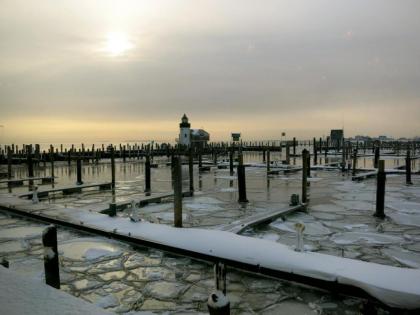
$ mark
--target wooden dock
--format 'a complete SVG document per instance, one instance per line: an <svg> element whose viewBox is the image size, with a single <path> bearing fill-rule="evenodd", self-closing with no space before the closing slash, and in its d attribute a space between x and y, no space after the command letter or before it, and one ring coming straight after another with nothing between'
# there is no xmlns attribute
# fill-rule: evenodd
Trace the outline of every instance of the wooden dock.
<svg viewBox="0 0 420 315"><path fill-rule="evenodd" d="M224 226L221 230L226 231L233 232L231 233L239 234L245 230L245 229L265 223L270 222L278 218L289 214L293 212L303 210L305 205L299 205L297 206L292 206L288 208L270 211L254 215L241 220L236 221Z"/></svg>
<svg viewBox="0 0 420 315"><path fill-rule="evenodd" d="M174 195L173 191L169 193L158 194L151 196L146 196L145 198L139 199L132 199L135 201L135 205L140 207L144 207L145 206L152 203L161 203L163 199L172 198ZM122 211L131 206L131 201L125 201L121 202L117 202L116 205L116 210L118 211ZM107 214L110 210L108 206L108 208L100 210L98 211L103 214ZM183 192L183 197L190 197L193 195L192 193L188 191L189 192Z"/></svg>
<svg viewBox="0 0 420 315"><path fill-rule="evenodd" d="M42 183L50 183L54 181L55 177L49 176L45 177L30 177L18 179L16 179L0 180L0 184L6 184L9 186L19 186L23 185L25 181L36 181L41 180Z"/></svg>
<svg viewBox="0 0 420 315"><path fill-rule="evenodd" d="M63 193L64 195L69 194L76 193L80 193L83 189L92 188L99 188L100 190L104 190L111 189L112 184L110 183L112 182L106 182L104 183L95 183L78 185L63 187L54 188L46 190L38 190L38 197L46 197L50 194L55 193ZM33 193L32 191L24 193L18 194L19 199L20 198L25 198L29 199L33 197Z"/></svg>

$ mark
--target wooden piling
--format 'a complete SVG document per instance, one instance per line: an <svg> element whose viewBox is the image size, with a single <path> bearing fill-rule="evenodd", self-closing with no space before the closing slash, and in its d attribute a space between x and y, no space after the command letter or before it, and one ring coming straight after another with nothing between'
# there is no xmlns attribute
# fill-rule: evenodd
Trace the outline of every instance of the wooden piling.
<svg viewBox="0 0 420 315"><path fill-rule="evenodd" d="M406 157L406 162L405 166L406 172L406 183L407 185L411 185L413 184L411 178L411 157L410 150L407 150Z"/></svg>
<svg viewBox="0 0 420 315"><path fill-rule="evenodd" d="M78 185L82 185L83 184L82 177L82 162L81 158L77 158L77 180L76 184Z"/></svg>
<svg viewBox="0 0 420 315"><path fill-rule="evenodd" d="M231 147L229 151L229 161L230 175L232 176L234 173L234 165L233 161L234 157L234 147Z"/></svg>
<svg viewBox="0 0 420 315"><path fill-rule="evenodd" d="M305 148L302 152L302 167L303 165L302 174L302 203L306 204L308 200L307 199L307 165L308 153L309 153Z"/></svg>
<svg viewBox="0 0 420 315"><path fill-rule="evenodd" d="M60 289L59 261L58 257L57 242L57 230L55 226L49 226L43 231L42 240L44 248L44 262L45 278L46 284L51 286L57 289Z"/></svg>
<svg viewBox="0 0 420 315"><path fill-rule="evenodd" d="M270 162L271 164L270 159L270 150L267 150L267 155L266 159L267 163L266 161L267 175L270 171Z"/></svg>
<svg viewBox="0 0 420 315"><path fill-rule="evenodd" d="M177 227L182 227L182 166L180 157L176 156L173 157L174 182L174 226Z"/></svg>
<svg viewBox="0 0 420 315"><path fill-rule="evenodd" d="M242 152L240 152L238 158L239 162L237 168L238 187L239 195L238 202L242 203L246 203L248 202L246 192L246 184L245 171L245 167L243 164L243 157Z"/></svg>
<svg viewBox="0 0 420 315"><path fill-rule="evenodd" d="M385 218L384 210L385 194L385 184L386 180L385 165L385 161L383 160L379 160L378 165L377 182L376 203L376 211L374 215L374 216L382 219Z"/></svg>
<svg viewBox="0 0 420 315"><path fill-rule="evenodd" d="M191 196L193 195L194 191L194 181L193 158L193 151L191 147L189 150L188 158L189 166L189 189Z"/></svg>
<svg viewBox="0 0 420 315"><path fill-rule="evenodd" d="M378 164L380 157L380 147L378 146L377 145L374 149L374 168L378 168Z"/></svg>
<svg viewBox="0 0 420 315"><path fill-rule="evenodd" d="M150 195L151 187L151 170L150 155L148 154L146 155L145 168L145 190L146 195Z"/></svg>
<svg viewBox="0 0 420 315"><path fill-rule="evenodd" d="M51 171L51 180L53 184L54 182L54 176L55 178L54 169L54 148L51 144L50 149L50 155Z"/></svg>
<svg viewBox="0 0 420 315"><path fill-rule="evenodd" d="M9 180L12 178L12 154L13 154L12 150L9 145L7 148L7 154L8 172L7 170L8 175L7 176Z"/></svg>
<svg viewBox="0 0 420 315"><path fill-rule="evenodd" d="M288 140L286 143L286 164L289 165L290 163L290 148Z"/></svg>
<svg viewBox="0 0 420 315"><path fill-rule="evenodd" d="M356 175L357 163L357 155L358 153L356 148L353 152L353 159L352 172L352 176L355 176Z"/></svg>
<svg viewBox="0 0 420 315"><path fill-rule="evenodd" d="M110 153L111 157L111 178L112 176L111 183L112 189L116 188L115 187L115 155L114 148L112 145L111 147Z"/></svg>

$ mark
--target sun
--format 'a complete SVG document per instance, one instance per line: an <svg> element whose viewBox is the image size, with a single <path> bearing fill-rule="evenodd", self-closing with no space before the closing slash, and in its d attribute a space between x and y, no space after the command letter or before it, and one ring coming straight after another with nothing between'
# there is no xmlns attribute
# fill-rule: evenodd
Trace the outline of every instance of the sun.
<svg viewBox="0 0 420 315"><path fill-rule="evenodd" d="M127 34L120 32L109 32L106 36L106 38L104 50L107 54L114 57L119 56L121 56L125 54L134 47L133 43L132 43L127 35Z"/></svg>

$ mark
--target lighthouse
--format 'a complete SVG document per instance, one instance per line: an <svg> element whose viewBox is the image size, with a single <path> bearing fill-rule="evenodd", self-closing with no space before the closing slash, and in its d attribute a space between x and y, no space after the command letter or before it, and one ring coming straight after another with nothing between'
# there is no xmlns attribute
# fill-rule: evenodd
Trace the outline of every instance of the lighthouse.
<svg viewBox="0 0 420 315"><path fill-rule="evenodd" d="M191 133L190 124L188 121L188 117L184 114L181 120L180 126L179 143L179 144L184 145L190 146L191 142Z"/></svg>

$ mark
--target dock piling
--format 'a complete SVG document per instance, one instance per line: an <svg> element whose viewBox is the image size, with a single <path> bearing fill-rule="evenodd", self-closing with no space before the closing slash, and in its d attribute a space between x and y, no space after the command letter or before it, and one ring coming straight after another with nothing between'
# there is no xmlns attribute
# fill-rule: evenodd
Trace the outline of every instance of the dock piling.
<svg viewBox="0 0 420 315"><path fill-rule="evenodd" d="M377 181L376 203L376 211L374 215L374 216L382 219L385 218L384 210L385 192L386 173L385 172L385 161L383 160L379 160L378 166Z"/></svg>
<svg viewBox="0 0 420 315"><path fill-rule="evenodd" d="M248 202L246 194L246 184L245 171L245 167L243 164L243 156L241 151L239 154L239 162L237 168L238 189L239 193L239 197L238 202L242 203L246 203Z"/></svg>
<svg viewBox="0 0 420 315"><path fill-rule="evenodd" d="M46 284L51 286L57 289L60 289L60 284L59 265L57 245L57 230L55 226L52 225L47 227L44 231L42 236L42 240L44 248L44 260L45 278Z"/></svg>
<svg viewBox="0 0 420 315"><path fill-rule="evenodd" d="M173 159L173 166L174 182L173 180L174 186L174 226L177 227L182 227L182 167L181 160L179 156L174 156Z"/></svg>

